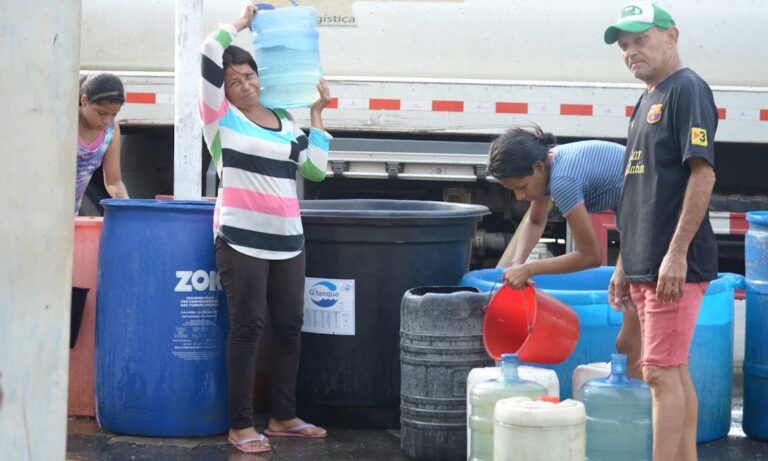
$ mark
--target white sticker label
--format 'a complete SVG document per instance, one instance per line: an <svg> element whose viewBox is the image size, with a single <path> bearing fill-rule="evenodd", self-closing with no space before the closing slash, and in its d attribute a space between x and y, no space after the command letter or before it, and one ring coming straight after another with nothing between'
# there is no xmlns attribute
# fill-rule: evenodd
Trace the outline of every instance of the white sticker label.
<svg viewBox="0 0 768 461"><path fill-rule="evenodd" d="M355 335L355 280L347 280L306 277L305 282L304 305L304 319L303 332L324 334L343 335Z"/></svg>
<svg viewBox="0 0 768 461"><path fill-rule="evenodd" d="M172 340L173 356L183 361L201 361L221 359L224 354L224 347L225 339L220 327L219 306L222 288L217 271L197 270L175 271L176 280L174 289L175 295L173 299L178 303L179 315L174 326L174 334Z"/></svg>

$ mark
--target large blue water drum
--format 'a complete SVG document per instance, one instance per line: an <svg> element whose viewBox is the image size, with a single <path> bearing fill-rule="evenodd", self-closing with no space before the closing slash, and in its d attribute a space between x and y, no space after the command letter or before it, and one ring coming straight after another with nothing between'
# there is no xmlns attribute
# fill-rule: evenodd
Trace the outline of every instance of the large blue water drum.
<svg viewBox="0 0 768 461"><path fill-rule="evenodd" d="M743 277L735 274L720 274L717 280L712 281L704 297L691 348L690 371L699 399L699 418L697 434L697 442L710 441L727 435L730 425L733 356L733 302L734 290L743 286ZM558 365L537 365L555 370L561 383L561 399L570 398L572 374L577 365L610 360L611 353L615 352L615 339L621 326L622 314L615 312L608 304L607 289L614 267L604 266L570 274L534 276L536 287L568 304L577 314L580 322L580 338L571 356L564 362ZM461 284L476 287L482 291L489 291L499 286L503 269L485 269L467 273L462 279Z"/></svg>
<svg viewBox="0 0 768 461"><path fill-rule="evenodd" d="M747 292L746 299L746 318L744 370L744 398L743 429L748 436L768 441L768 337L766 333L768 329L768 210L747 213L749 229L745 237L745 261Z"/></svg>
<svg viewBox="0 0 768 461"><path fill-rule="evenodd" d="M112 432L131 435L177 437L210 435L224 432L228 429L227 385L224 355L228 321L224 294L216 271L212 232L213 204L205 202L138 200L104 200L104 217L99 256L95 358L95 387L97 420L102 428Z"/></svg>
<svg viewBox="0 0 768 461"><path fill-rule="evenodd" d="M573 370L580 364L611 360L611 354L615 352L614 342L621 325L622 315L609 307L607 299L607 284L613 272L613 267L607 266L580 272L555 276L545 275L535 277L536 287L564 302L576 312L579 320L580 333L578 342L570 357L560 365L539 365L556 371L560 384L560 399L571 398ZM485 269L467 273L462 279L461 284L476 287L483 291L489 291L501 286L502 269Z"/></svg>

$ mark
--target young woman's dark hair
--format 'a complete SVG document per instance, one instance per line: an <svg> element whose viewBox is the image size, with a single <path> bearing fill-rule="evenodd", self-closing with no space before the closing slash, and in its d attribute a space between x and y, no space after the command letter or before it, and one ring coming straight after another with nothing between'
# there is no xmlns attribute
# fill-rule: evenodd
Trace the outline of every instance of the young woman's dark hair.
<svg viewBox="0 0 768 461"><path fill-rule="evenodd" d="M235 45L231 45L224 50L222 58L223 69L225 70L234 65L248 64L256 73L258 76L258 67L252 55L247 51Z"/></svg>
<svg viewBox="0 0 768 461"><path fill-rule="evenodd" d="M80 96L85 95L90 104L123 104L125 101L125 96L124 87L120 79L116 75L109 73L98 73L89 75L80 79Z"/></svg>
<svg viewBox="0 0 768 461"><path fill-rule="evenodd" d="M533 174L533 165L537 162L541 162L546 165L549 151L556 143L556 138L553 134L544 132L539 126L535 125L529 128L514 127L494 140L491 144L489 151L489 173L496 178L515 177L525 177Z"/></svg>

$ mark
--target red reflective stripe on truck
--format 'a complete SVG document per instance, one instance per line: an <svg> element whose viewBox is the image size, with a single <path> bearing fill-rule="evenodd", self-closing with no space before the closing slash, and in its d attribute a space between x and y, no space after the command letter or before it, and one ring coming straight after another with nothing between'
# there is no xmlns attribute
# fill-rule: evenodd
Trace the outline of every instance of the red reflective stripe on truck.
<svg viewBox="0 0 768 461"><path fill-rule="evenodd" d="M331 109L337 109L338 107L338 98L334 97L330 100L332 101L326 106L326 108Z"/></svg>
<svg viewBox="0 0 768 461"><path fill-rule="evenodd" d="M369 99L369 110L400 110L401 106L401 103L399 99Z"/></svg>
<svg viewBox="0 0 768 461"><path fill-rule="evenodd" d="M631 117L634 110L634 106L626 106L625 109L625 116L627 117Z"/></svg>
<svg viewBox="0 0 768 461"><path fill-rule="evenodd" d="M560 115L590 116L594 115L593 114L593 105L575 104L560 104Z"/></svg>
<svg viewBox="0 0 768 461"><path fill-rule="evenodd" d="M731 212L729 219L730 235L745 235L748 230L748 224L745 217L745 213Z"/></svg>
<svg viewBox="0 0 768 461"><path fill-rule="evenodd" d="M432 111L457 112L463 112L464 108L464 101L440 100L432 100Z"/></svg>
<svg viewBox="0 0 768 461"><path fill-rule="evenodd" d="M516 102L497 102L495 108L496 113L522 114L528 114L528 103Z"/></svg>
<svg viewBox="0 0 768 461"><path fill-rule="evenodd" d="M768 109L761 109L760 112L760 120L763 121L768 121Z"/></svg>
<svg viewBox="0 0 768 461"><path fill-rule="evenodd" d="M143 104L156 104L156 93L138 92L126 92L126 103Z"/></svg>
<svg viewBox="0 0 768 461"><path fill-rule="evenodd" d="M726 119L726 109L724 108L717 108L718 118L719 120L723 120Z"/></svg>

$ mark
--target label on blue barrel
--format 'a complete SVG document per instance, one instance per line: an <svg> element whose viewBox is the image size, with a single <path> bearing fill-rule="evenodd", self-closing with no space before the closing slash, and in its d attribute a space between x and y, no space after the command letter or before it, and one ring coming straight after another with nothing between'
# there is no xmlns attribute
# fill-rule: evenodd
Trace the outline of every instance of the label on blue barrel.
<svg viewBox="0 0 768 461"><path fill-rule="evenodd" d="M303 332L338 335L355 335L355 280L350 280L306 277L305 282L304 307L304 317Z"/></svg>
<svg viewBox="0 0 768 461"><path fill-rule="evenodd" d="M217 271L196 270L198 271L176 271L176 284L174 288L179 304L179 317L174 327L173 346L173 356L181 360L194 361L209 360L219 358L223 355L223 333L220 328L218 316L220 297L223 290Z"/></svg>

